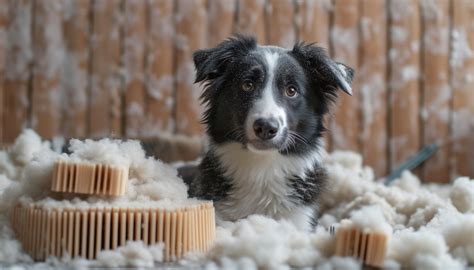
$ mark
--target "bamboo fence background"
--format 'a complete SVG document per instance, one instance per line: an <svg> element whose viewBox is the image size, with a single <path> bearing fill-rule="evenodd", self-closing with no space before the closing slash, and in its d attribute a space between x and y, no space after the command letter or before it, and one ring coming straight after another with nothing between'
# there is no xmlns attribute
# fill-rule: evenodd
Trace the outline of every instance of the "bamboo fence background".
<svg viewBox="0 0 474 270"><path fill-rule="evenodd" d="M373 166L377 175L382 176L412 155L424 145L436 142L441 145L435 156L416 172L426 181L446 182L458 175L474 175L474 20L474 1L470 0L156 0L0 0L0 142L10 143L24 127L31 127L44 137L150 137L167 134L201 135L203 130L199 122L201 108L198 101L200 87L193 85L194 71L191 55L195 49L213 46L235 32L252 33L262 43L291 47L298 40L318 43L326 48L334 58L356 68L353 97L342 95L331 119L327 143L328 149L348 149L361 152L367 164Z"/></svg>

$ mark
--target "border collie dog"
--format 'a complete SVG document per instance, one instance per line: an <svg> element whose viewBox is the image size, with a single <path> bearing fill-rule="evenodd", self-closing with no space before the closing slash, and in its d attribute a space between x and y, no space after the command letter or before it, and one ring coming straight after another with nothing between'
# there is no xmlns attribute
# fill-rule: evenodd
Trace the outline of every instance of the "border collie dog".
<svg viewBox="0 0 474 270"><path fill-rule="evenodd" d="M324 131L323 118L336 98L338 88L350 94L353 70L345 65L331 60L323 49L312 44L298 43L291 50L273 46L259 46L254 38L237 34L214 48L196 51L193 56L197 72L196 83L204 83L204 90L201 99L206 108L203 119L210 142L210 146L198 169L198 173L191 181L189 189L190 196L214 201L218 219L234 221L252 214L261 214L277 219L287 219L301 229L310 231L314 226L318 197L324 186L326 179L326 173L321 163L320 152L320 140Z"/></svg>

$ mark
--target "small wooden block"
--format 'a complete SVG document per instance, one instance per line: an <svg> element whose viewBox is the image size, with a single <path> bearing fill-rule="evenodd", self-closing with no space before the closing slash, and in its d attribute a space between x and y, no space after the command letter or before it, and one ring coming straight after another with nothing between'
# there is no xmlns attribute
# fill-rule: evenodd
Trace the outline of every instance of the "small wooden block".
<svg viewBox="0 0 474 270"><path fill-rule="evenodd" d="M351 256L356 258L363 262L366 265L377 267L383 266L388 244L388 237L386 234L379 232L367 232L353 226L338 227L336 233L336 243L335 256Z"/></svg>
<svg viewBox="0 0 474 270"><path fill-rule="evenodd" d="M102 195L119 196L125 194L129 170L125 167L111 165L79 162L71 162L60 160L55 163L53 170L53 175L51 191L86 194Z"/></svg>

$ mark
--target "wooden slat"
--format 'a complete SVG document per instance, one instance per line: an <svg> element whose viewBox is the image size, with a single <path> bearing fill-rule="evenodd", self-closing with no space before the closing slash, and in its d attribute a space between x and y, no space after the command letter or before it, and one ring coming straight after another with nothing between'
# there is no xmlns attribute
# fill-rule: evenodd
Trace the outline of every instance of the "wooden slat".
<svg viewBox="0 0 474 270"><path fill-rule="evenodd" d="M425 162L422 167L421 177L424 181L435 182L448 182L449 178L448 145L445 140L449 137L449 123L451 91L449 85L449 70L448 66L449 50L449 0L422 0L420 4L421 10L423 29L421 38L422 46L422 96L421 120L422 130L422 144L425 145L435 143L439 143L440 145L434 156Z"/></svg>
<svg viewBox="0 0 474 270"><path fill-rule="evenodd" d="M240 33L252 35L256 37L259 43L266 43L265 18L265 0L238 0L238 11L236 31Z"/></svg>
<svg viewBox="0 0 474 270"><path fill-rule="evenodd" d="M358 2L350 0L334 0L334 23L331 30L331 40L333 51L333 58L337 61L341 62L355 69L358 67L358 27L359 19ZM334 118L331 122L330 132L333 149L347 149L356 151L360 151L360 141L359 137L360 131L360 115L359 102L360 92L357 86L358 77L357 72L353 82L353 96L349 96L342 92L340 94L337 105L334 111Z"/></svg>
<svg viewBox="0 0 474 270"><path fill-rule="evenodd" d="M365 162L373 168L376 176L384 176L387 172L387 110L386 101L387 97L386 74L386 39L387 35L386 30L387 23L386 16L386 5L385 0L362 0L361 5L360 32L360 60L359 67L356 73L359 80L361 99L362 121L362 131L361 135L362 143L362 154Z"/></svg>
<svg viewBox="0 0 474 270"><path fill-rule="evenodd" d="M316 42L318 46L323 47L328 50L329 46L330 11L331 7L328 1L324 0L302 0L296 2L298 6L297 10L298 10L299 19L297 21L298 28L299 40L304 41L309 43Z"/></svg>
<svg viewBox="0 0 474 270"><path fill-rule="evenodd" d="M3 105L4 105L3 124L3 140L6 142L12 142L21 131L21 130L27 126L28 109L29 105L29 84L31 73L30 66L33 58L31 24L32 26L32 12L33 2L29 0L8 0L8 12L9 16L8 20L6 60L5 66L10 68L5 69Z"/></svg>
<svg viewBox="0 0 474 270"><path fill-rule="evenodd" d="M141 0L128 0L123 2L124 7L123 45L123 62L125 98L125 136L130 137L138 137L143 129L145 104L144 71L145 42L146 28L146 2Z"/></svg>
<svg viewBox="0 0 474 270"><path fill-rule="evenodd" d="M272 45L276 45L287 48L292 48L296 40L296 30L294 18L295 16L295 6L293 0L268 0L266 4L267 4L265 17L267 26L266 29L268 38L267 42Z"/></svg>
<svg viewBox="0 0 474 270"><path fill-rule="evenodd" d="M389 165L391 169L394 169L408 158L416 153L420 146L419 142L420 136L419 105L420 101L419 90L419 82L420 58L419 51L420 21L418 5L418 1L404 0L398 1L389 1L389 18L390 22L389 31L389 82L389 142Z"/></svg>
<svg viewBox="0 0 474 270"><path fill-rule="evenodd" d="M4 81L6 65L6 59L7 35L8 13L8 0L0 0L0 145L3 140L3 132L4 106Z"/></svg>
<svg viewBox="0 0 474 270"><path fill-rule="evenodd" d="M235 15L236 7L236 0L208 0L208 20L209 42L208 46L213 47L227 38L233 33Z"/></svg>
<svg viewBox="0 0 474 270"><path fill-rule="evenodd" d="M201 87L194 84L194 65L192 59L192 53L197 49L205 48L207 44L206 41L207 28L206 23L206 0L200 0L190 1L184 0L176 0L176 32L177 36L175 41L176 63L176 131L183 134L190 135L197 135L202 133L203 127L200 123L201 113L202 109L200 105L199 98L201 91Z"/></svg>
<svg viewBox="0 0 474 270"><path fill-rule="evenodd" d="M63 35L65 50L65 59L63 69L61 85L63 93L63 114L61 130L63 135L67 138L82 138L86 136L87 130L87 114L88 106L87 101L88 97L89 69L89 47L90 37L89 33L90 21L90 1L80 0L72 0L70 1L64 1L63 22Z"/></svg>
<svg viewBox="0 0 474 270"><path fill-rule="evenodd" d="M148 0L148 23L146 66L146 110L147 128L146 133L142 136L154 136L161 132L173 132L175 127L173 111L175 106L174 93L173 61L174 57L173 44L174 33L173 18L173 1L161 0Z"/></svg>
<svg viewBox="0 0 474 270"><path fill-rule="evenodd" d="M93 23L92 28L91 55L91 85L89 101L89 113L88 117L89 125L89 135L93 137L108 136L121 134L121 114L122 104L121 99L120 54L120 21L121 11L120 0L110 0L108 1L93 1L92 10L92 19Z"/></svg>
<svg viewBox="0 0 474 270"><path fill-rule="evenodd" d="M57 0L45 0L35 2L34 9L35 22L33 26L34 42L34 60L31 111L32 109L31 122L31 127L36 130L41 137L49 139L58 134L59 134L61 111L61 92L60 79L64 54L63 55L62 24L63 1Z"/></svg>
<svg viewBox="0 0 474 270"><path fill-rule="evenodd" d="M474 97L474 81L473 77L474 71L474 24L471 22L474 15L474 1L468 0L453 0L452 5L451 53L450 58L452 97L452 106L450 134L450 152L451 174L453 178L457 176L467 176L474 177Z"/></svg>

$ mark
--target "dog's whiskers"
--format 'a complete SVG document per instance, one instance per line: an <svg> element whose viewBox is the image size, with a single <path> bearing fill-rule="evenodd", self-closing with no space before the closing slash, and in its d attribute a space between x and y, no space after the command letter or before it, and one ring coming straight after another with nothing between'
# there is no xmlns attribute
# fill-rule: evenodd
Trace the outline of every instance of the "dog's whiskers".
<svg viewBox="0 0 474 270"><path fill-rule="evenodd" d="M241 128L238 127L226 133L225 136L227 138L236 139L234 140L239 141L241 142L245 135L241 129Z"/></svg>
<svg viewBox="0 0 474 270"><path fill-rule="evenodd" d="M302 135L298 133L293 131L289 131L289 134L292 136L294 136L294 138L300 141L304 144L307 145L309 145L309 141Z"/></svg>

